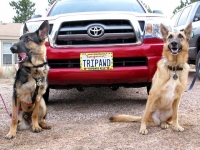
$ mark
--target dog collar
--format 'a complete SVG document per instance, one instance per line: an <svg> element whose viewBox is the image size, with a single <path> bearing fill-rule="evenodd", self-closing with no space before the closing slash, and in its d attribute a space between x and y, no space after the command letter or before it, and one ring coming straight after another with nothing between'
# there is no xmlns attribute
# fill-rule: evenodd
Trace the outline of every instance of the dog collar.
<svg viewBox="0 0 200 150"><path fill-rule="evenodd" d="M183 70L183 68L178 66L174 66L174 67L168 65L168 69L172 71L174 71L173 78L175 80L179 79L178 78L178 76L176 72L176 71Z"/></svg>
<svg viewBox="0 0 200 150"><path fill-rule="evenodd" d="M178 66L173 66L175 67L171 66L168 65L168 69L172 71L176 71L183 70L183 68Z"/></svg>
<svg viewBox="0 0 200 150"><path fill-rule="evenodd" d="M41 64L35 66L35 65L33 65L33 63L30 61L31 64L34 66L31 66L34 68L39 68L44 66L49 63L45 62ZM25 62L21 63L20 62L20 66L24 66L22 64ZM32 68L27 66L26 66L23 67L30 68Z"/></svg>
<svg viewBox="0 0 200 150"><path fill-rule="evenodd" d="M45 63L34 66L33 64L33 68L38 68L42 67L47 64L47 62L43 62Z"/></svg>

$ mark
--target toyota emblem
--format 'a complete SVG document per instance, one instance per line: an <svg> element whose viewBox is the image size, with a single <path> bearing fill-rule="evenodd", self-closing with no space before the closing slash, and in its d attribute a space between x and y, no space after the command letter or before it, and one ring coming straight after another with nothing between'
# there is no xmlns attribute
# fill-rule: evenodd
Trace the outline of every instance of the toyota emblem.
<svg viewBox="0 0 200 150"><path fill-rule="evenodd" d="M98 38L102 36L103 36L104 32L104 28L100 25L91 25L88 29L87 31L88 35L94 38Z"/></svg>

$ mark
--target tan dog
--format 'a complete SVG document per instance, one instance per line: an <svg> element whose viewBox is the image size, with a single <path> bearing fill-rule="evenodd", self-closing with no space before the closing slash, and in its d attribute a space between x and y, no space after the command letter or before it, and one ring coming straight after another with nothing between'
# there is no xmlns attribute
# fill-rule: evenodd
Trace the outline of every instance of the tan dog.
<svg viewBox="0 0 200 150"><path fill-rule="evenodd" d="M24 34L20 37L20 41L16 43L10 48L13 53L18 54L18 60L20 67L17 72L15 80L13 87L12 106L12 119L9 132L6 136L7 139L11 139L16 136L17 128L21 130L27 128L28 128L32 125L33 132L39 132L43 129L49 129L51 128L50 124L44 121L46 114L46 105L42 95L46 92L47 84L47 76L49 68L46 59L46 54L45 39L47 38L49 29L49 25L48 21L44 21L40 26L38 30L34 32L30 32L29 33L25 23L24 30ZM18 111L21 106L22 112L20 111L18 117Z"/></svg>
<svg viewBox="0 0 200 150"><path fill-rule="evenodd" d="M165 26L161 24L160 28L164 42L164 46L162 55L164 55L162 59L158 61L157 65L157 69L155 73L152 82L152 86L148 98L143 116L143 117L138 116L120 115L110 118L110 121L114 122L137 121L141 121L140 134L148 134L147 125L161 125L161 128L167 129L169 123L173 125L175 131L184 131L184 128L179 125L178 120L178 110L180 101L183 93L186 89L188 79L189 67L187 63L188 57L188 42L190 38L192 30L192 23L190 23L183 32L169 32Z"/></svg>

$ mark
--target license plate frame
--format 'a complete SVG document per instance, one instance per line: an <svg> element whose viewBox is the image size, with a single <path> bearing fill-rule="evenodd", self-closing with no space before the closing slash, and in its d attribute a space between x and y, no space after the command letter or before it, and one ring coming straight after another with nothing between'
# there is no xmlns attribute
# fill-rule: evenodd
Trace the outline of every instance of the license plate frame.
<svg viewBox="0 0 200 150"><path fill-rule="evenodd" d="M111 52L98 52L96 53L80 53L80 70L86 71L87 70L112 70L113 68L113 53Z"/></svg>

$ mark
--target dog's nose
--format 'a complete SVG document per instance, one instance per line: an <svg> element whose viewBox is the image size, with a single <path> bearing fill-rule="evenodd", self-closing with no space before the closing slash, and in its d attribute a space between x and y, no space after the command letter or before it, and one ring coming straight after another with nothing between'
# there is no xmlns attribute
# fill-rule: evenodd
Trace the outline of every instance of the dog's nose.
<svg viewBox="0 0 200 150"><path fill-rule="evenodd" d="M13 52L16 52L17 51L17 47L18 46L14 45L9 49Z"/></svg>
<svg viewBox="0 0 200 150"><path fill-rule="evenodd" d="M177 46L178 42L174 40L171 42L172 47L173 46Z"/></svg>

